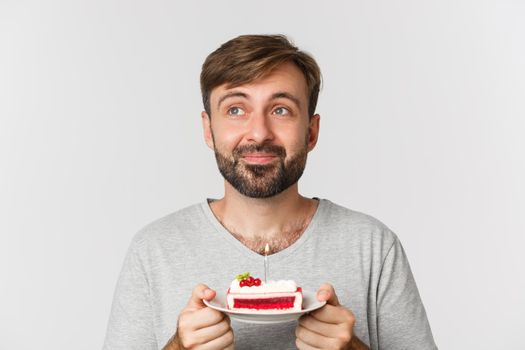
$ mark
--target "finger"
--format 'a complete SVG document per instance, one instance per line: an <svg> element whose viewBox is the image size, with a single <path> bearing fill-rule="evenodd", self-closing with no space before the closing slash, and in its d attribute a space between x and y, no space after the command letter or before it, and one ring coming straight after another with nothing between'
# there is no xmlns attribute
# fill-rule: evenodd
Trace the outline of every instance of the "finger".
<svg viewBox="0 0 525 350"><path fill-rule="evenodd" d="M202 328L195 331L189 334L184 340L183 344L185 348L193 348L199 345L207 343L215 339L220 337L225 334L231 329L229 321L225 318L220 322L207 327Z"/></svg>
<svg viewBox="0 0 525 350"><path fill-rule="evenodd" d="M198 284L193 288L191 296L187 304L187 308L192 309L201 309L207 306L203 303L203 299L211 300L215 297L216 293L214 291L204 284Z"/></svg>
<svg viewBox="0 0 525 350"><path fill-rule="evenodd" d="M310 345L305 343L305 342L298 338L296 338L296 345L299 350L318 350L318 348L313 347Z"/></svg>
<svg viewBox="0 0 525 350"><path fill-rule="evenodd" d="M340 329L339 324L334 324L323 322L311 316L304 316L299 319L298 324L303 327L313 332L332 338L336 337L339 333Z"/></svg>
<svg viewBox="0 0 525 350"><path fill-rule="evenodd" d="M335 290L331 284L325 283L320 286L320 287L317 292L317 297L319 301L326 301L327 303L328 304L336 306L340 305L337 296L335 292Z"/></svg>
<svg viewBox="0 0 525 350"><path fill-rule="evenodd" d="M350 310L345 308L341 306L333 306L327 304L321 308L310 313L309 315L322 322L333 324L338 324L342 323L355 324L355 318L353 314Z"/></svg>
<svg viewBox="0 0 525 350"><path fill-rule="evenodd" d="M209 327L220 322L225 318L224 314L216 310L207 307L193 311L187 311L182 313L179 322L179 328L188 331L195 331L204 328Z"/></svg>
<svg viewBox="0 0 525 350"><path fill-rule="evenodd" d="M328 345L332 343L332 339L323 335L319 334L299 325L296 328L296 337L307 345L312 348L319 349L325 349L331 347Z"/></svg>
<svg viewBox="0 0 525 350"><path fill-rule="evenodd" d="M234 337L233 330L232 332L231 327L228 331L219 337L201 345L195 347L194 349L197 350L211 350L224 349L228 348L233 349Z"/></svg>

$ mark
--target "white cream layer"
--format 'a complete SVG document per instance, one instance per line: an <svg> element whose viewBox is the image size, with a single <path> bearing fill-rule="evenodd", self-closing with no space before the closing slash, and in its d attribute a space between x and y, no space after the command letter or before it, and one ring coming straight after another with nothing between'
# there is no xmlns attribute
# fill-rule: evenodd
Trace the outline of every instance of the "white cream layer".
<svg viewBox="0 0 525 350"><path fill-rule="evenodd" d="M231 282L230 289L230 293L263 293L292 292L296 292L297 288L296 283L292 280L288 280L268 281L267 283L261 282L261 286L248 286L240 287L240 283L236 278Z"/></svg>

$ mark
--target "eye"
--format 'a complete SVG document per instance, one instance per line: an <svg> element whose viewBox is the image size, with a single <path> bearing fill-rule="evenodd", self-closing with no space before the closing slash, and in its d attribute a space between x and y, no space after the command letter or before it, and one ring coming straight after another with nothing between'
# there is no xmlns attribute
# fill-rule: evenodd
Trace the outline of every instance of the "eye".
<svg viewBox="0 0 525 350"><path fill-rule="evenodd" d="M232 107L228 109L227 114L233 116L241 116L245 115L245 112L242 108L238 107Z"/></svg>
<svg viewBox="0 0 525 350"><path fill-rule="evenodd" d="M273 113L277 115L283 116L291 114L290 113L290 112L287 108L283 107L279 107L275 109Z"/></svg>

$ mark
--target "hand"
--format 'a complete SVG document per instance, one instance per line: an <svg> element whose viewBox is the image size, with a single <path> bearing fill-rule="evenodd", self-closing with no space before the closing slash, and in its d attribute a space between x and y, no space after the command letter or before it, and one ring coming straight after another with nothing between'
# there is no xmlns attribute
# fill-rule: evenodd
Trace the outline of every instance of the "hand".
<svg viewBox="0 0 525 350"><path fill-rule="evenodd" d="M340 305L333 286L329 284L322 284L317 293L317 297L319 301L327 301L326 305L319 309L301 317L296 330L296 344L299 349L353 349L352 344L356 340L363 344L353 336L353 328L356 322L354 314L348 309Z"/></svg>
<svg viewBox="0 0 525 350"><path fill-rule="evenodd" d="M182 311L179 317L177 331L175 335L165 348L165 350L192 349L204 350L221 349L233 349L233 342L234 338L230 323L229 317L218 311L210 308L204 304L202 299L209 301L215 297L216 293L204 284L198 284L193 290L187 305Z"/></svg>

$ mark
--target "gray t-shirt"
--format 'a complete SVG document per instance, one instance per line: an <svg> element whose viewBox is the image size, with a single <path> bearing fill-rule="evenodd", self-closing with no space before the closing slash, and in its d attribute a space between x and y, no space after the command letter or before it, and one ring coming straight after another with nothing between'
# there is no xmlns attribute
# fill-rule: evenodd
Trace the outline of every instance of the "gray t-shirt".
<svg viewBox="0 0 525 350"><path fill-rule="evenodd" d="M305 290L316 291L322 283L327 282L333 285L341 304L352 310L356 318L354 334L373 349L436 349L424 309L404 251L396 235L380 222L372 217L341 207L327 200L320 200L318 208L308 228L296 242L284 250L269 256L269 279L293 279ZM264 257L250 250L231 235L216 219L207 201L181 210L158 220L142 229L133 239L123 266L116 289L105 341L104 349L138 349L142 350L161 349L175 333L179 314L186 304L195 285L202 282L215 290L225 292L236 275L247 271L256 276L264 276ZM295 349L295 322L272 325L245 324L232 320L236 349Z"/></svg>

